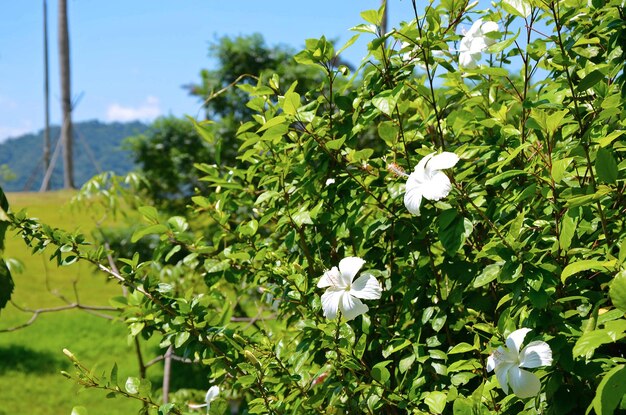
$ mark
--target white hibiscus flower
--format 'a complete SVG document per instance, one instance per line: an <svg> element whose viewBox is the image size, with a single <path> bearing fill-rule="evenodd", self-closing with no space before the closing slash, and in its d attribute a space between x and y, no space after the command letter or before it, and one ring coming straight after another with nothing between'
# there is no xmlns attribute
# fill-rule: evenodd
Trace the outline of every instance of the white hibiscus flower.
<svg viewBox="0 0 626 415"><path fill-rule="evenodd" d="M487 33L496 32L499 30L497 23L491 21L483 22L482 19L477 20L465 34L459 45L459 66L466 68L474 68L478 66L478 62L481 57L481 53L496 42L494 38L487 36Z"/></svg>
<svg viewBox="0 0 626 415"><path fill-rule="evenodd" d="M455 154L450 152L443 152L439 154L432 153L422 158L412 173L408 176L404 199L404 203L409 212L415 215L420 215L419 210L422 198L437 201L447 196L451 189L451 183L448 177L441 170L453 167L459 161L459 157Z"/></svg>
<svg viewBox="0 0 626 415"><path fill-rule="evenodd" d="M501 346L491 354L488 358L486 367L488 371L494 370L499 384L504 392L508 394L509 384L515 395L521 398L527 398L535 396L539 394L541 387L540 379L534 374L521 368L535 368L552 364L552 351L548 344L542 341L533 341L520 350L524 338L531 329L525 328L521 328L511 333L506 340L506 349Z"/></svg>
<svg viewBox="0 0 626 415"><path fill-rule="evenodd" d="M219 386L214 385L210 387L207 391L205 398L205 403L203 404L188 404L189 408L196 409L206 407L207 414L209 413L210 405L212 401L216 399L219 394L220 390Z"/></svg>
<svg viewBox="0 0 626 415"><path fill-rule="evenodd" d="M351 320L368 311L367 305L363 304L360 299L379 299L381 296L382 289L376 278L369 274L365 273L354 281L355 277L365 262L363 259L356 257L346 257L339 262L338 268L334 267L330 270L324 273L317 285L318 288L327 288L326 292L321 297L324 316L330 319L336 319L339 310L344 320Z"/></svg>

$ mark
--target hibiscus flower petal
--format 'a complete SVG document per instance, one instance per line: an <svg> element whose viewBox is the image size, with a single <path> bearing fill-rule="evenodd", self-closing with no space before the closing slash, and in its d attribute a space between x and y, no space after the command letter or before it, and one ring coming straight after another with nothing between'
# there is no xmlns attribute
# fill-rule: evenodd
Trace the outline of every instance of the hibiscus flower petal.
<svg viewBox="0 0 626 415"><path fill-rule="evenodd" d="M353 296L362 299L379 299L381 296L382 289L379 283L374 276L368 274L364 274L357 278L354 282L349 292Z"/></svg>
<svg viewBox="0 0 626 415"><path fill-rule="evenodd" d="M433 175L428 182L421 186L422 196L427 199L436 201L441 199L445 197L450 193L451 187L451 183L448 177L442 172L438 171Z"/></svg>
<svg viewBox="0 0 626 415"><path fill-rule="evenodd" d="M365 262L364 260L358 257L346 257L339 262L339 269L341 276L342 281L344 288L351 284L354 278L361 268Z"/></svg>
<svg viewBox="0 0 626 415"><path fill-rule="evenodd" d="M459 55L459 64L460 66L468 69L472 69L477 67L477 60L479 59L474 59L474 56L469 52L461 52Z"/></svg>
<svg viewBox="0 0 626 415"><path fill-rule="evenodd" d="M318 288L333 287L337 287L340 282L340 273L336 266L330 270L326 271L320 279L317 285Z"/></svg>
<svg viewBox="0 0 626 415"><path fill-rule="evenodd" d="M410 213L419 216L420 214L419 208L420 208L422 197L421 186L410 187L407 181L407 188L404 197L404 202L405 206Z"/></svg>
<svg viewBox="0 0 626 415"><path fill-rule="evenodd" d="M529 372L514 366L508 372L509 381L514 394L520 398L527 398L536 396L540 391L541 387L541 383L537 376Z"/></svg>
<svg viewBox="0 0 626 415"><path fill-rule="evenodd" d="M359 299L351 296L351 295L347 293L342 296L340 305L339 305L342 315L345 320L351 320L362 314L367 313L368 309L367 305L363 304Z"/></svg>
<svg viewBox="0 0 626 415"><path fill-rule="evenodd" d="M207 404L214 400L218 395L220 390L219 386L215 385L211 387L210 387L207 392L206 394L205 401Z"/></svg>
<svg viewBox="0 0 626 415"><path fill-rule="evenodd" d="M506 340L506 344L509 349L516 354L519 354L520 349L524 339L527 333L531 331L531 329L525 328L520 329L516 330L509 335Z"/></svg>
<svg viewBox="0 0 626 415"><path fill-rule="evenodd" d="M337 317L337 313L339 305L342 300L342 296L348 293L343 289L336 289L330 288L321 296L322 306L323 311L325 317L329 319L334 319Z"/></svg>
<svg viewBox="0 0 626 415"><path fill-rule="evenodd" d="M532 341L520 352L520 367L531 368L536 368L542 366L546 366L552 364L552 352L550 346L546 343L542 341Z"/></svg>
<svg viewBox="0 0 626 415"><path fill-rule="evenodd" d="M480 29L480 30L483 35L487 33L494 32L498 32L499 28L497 23L492 21L488 21L481 24Z"/></svg>
<svg viewBox="0 0 626 415"><path fill-rule="evenodd" d="M513 369L515 365L511 363L503 363L503 364L495 366L495 371L496 377L500 386L507 395L508 393L508 374L509 370Z"/></svg>
<svg viewBox="0 0 626 415"><path fill-rule="evenodd" d="M423 177L423 173L425 170L426 165L428 162L436 153L432 152L434 153L429 154L421 159L416 166L413 173L417 173L416 177L418 178Z"/></svg>
<svg viewBox="0 0 626 415"><path fill-rule="evenodd" d="M465 33L465 37L467 37L471 38L477 35L478 34L480 34L480 30L483 23L482 19L479 19L474 22L469 30Z"/></svg>
<svg viewBox="0 0 626 415"><path fill-rule="evenodd" d="M487 360L486 370L489 372L494 370L496 366L496 363L493 355L490 355L487 359Z"/></svg>
<svg viewBox="0 0 626 415"><path fill-rule="evenodd" d="M431 158L426 167L426 170L429 171L441 170L450 168L456 165L460 158L454 153L450 152L443 152L438 154Z"/></svg>

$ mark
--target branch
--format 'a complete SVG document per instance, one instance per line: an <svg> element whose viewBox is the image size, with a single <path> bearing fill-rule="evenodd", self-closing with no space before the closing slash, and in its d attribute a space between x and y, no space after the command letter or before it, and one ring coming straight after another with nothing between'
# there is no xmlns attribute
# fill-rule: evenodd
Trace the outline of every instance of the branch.
<svg viewBox="0 0 626 415"><path fill-rule="evenodd" d="M31 318L25 323L12 327L0 329L0 333L7 332L12 332L26 327L32 325L41 314L68 310L73 309L79 309L102 318L112 320L115 318L105 313L100 313L97 311L116 311L117 309L113 307L103 306L90 306L77 303L71 303L63 306L35 309L31 309L19 306L15 302L11 301L11 304L20 311L27 313L32 313Z"/></svg>

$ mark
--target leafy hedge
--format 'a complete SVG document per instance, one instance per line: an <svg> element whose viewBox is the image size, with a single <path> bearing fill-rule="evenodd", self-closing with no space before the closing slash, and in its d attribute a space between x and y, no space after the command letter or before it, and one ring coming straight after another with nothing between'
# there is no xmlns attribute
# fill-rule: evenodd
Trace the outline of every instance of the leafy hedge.
<svg viewBox="0 0 626 415"><path fill-rule="evenodd" d="M236 166L197 164L211 191L193 197L194 214L165 218L149 205L138 209L149 225L135 233L136 240L147 234L160 234L161 242L151 261L124 258L119 273L107 264L102 249L94 251L71 235L50 231L35 221L11 213L0 218L20 230L31 245L57 245L59 262L67 262L67 255L97 263L101 269L131 289L129 297L114 299L133 336L160 336L161 346L198 361L207 370L206 412L227 414L229 402L237 413L533 414L609 413L626 408L626 318L624 159L624 49L626 18L621 1L598 2L509 0L481 12L474 3L445 0L419 8L414 0L415 17L386 34L379 33L383 10L363 11L365 23L352 29L371 38L369 53L356 74L334 62L338 53L327 39L309 39L296 61L320 69L326 82L302 96L278 78L240 86L249 96L254 118L238 127L239 151ZM96 377L68 351L76 366L78 383L146 401L145 412L184 413L196 410L181 399L162 405L140 379L131 378L117 390L112 376ZM170 260L178 251L187 254L173 266ZM209 129L197 123L200 133L211 141Z"/></svg>

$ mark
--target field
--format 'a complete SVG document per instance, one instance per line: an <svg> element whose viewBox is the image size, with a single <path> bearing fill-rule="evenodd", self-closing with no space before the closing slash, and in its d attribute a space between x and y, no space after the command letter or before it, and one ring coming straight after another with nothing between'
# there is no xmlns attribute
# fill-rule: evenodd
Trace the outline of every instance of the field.
<svg viewBox="0 0 626 415"><path fill-rule="evenodd" d="M72 366L62 352L63 347L69 349L88 367L97 367L96 374L110 371L114 362L118 363L120 383L128 376L137 376L138 367L134 345L127 341L127 328L118 321L106 319L78 310L41 313L32 325L18 330L0 333L0 415L18 414L45 415L70 414L73 407L79 405L87 407L89 415L123 415L136 413L139 407L135 402L119 399L106 399L104 392L93 390L80 391L80 387L60 374L62 370L73 372ZM19 259L24 265L24 273L13 275L15 281L14 302L22 308L39 309L67 305L59 296L64 296L70 302L75 302L74 284L81 304L108 306L108 298L121 294L121 288L86 264L77 264L59 269L55 263L48 262L49 255L32 255L21 239L12 232L8 232L6 257ZM34 193L11 193L7 195L13 212L25 208L29 215L55 227L70 230L78 229L90 238L90 232L94 229L96 221L104 219L104 223L111 223L112 219L103 216L103 212L71 209L68 202L73 194L66 192L49 192L44 194ZM22 312L10 304L0 313L0 331L26 323L33 314ZM143 342L144 357L149 360L158 352L155 346ZM157 382L161 375L161 366L155 365L149 369L148 377Z"/></svg>

